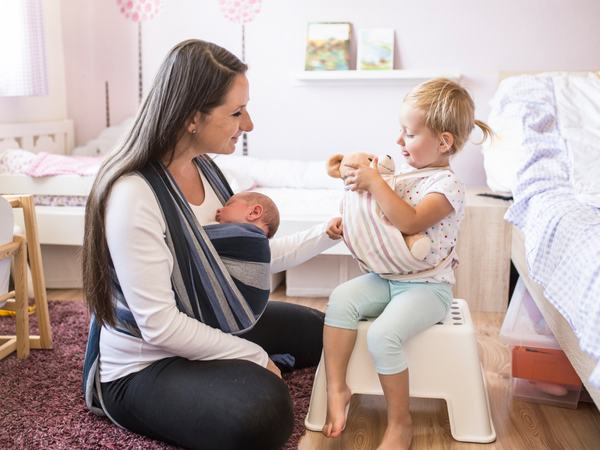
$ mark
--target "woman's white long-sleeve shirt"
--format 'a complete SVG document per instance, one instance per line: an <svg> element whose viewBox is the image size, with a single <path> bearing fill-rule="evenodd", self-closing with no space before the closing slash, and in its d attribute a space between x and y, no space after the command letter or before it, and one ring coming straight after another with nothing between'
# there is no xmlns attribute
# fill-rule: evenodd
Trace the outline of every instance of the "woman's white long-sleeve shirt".
<svg viewBox="0 0 600 450"><path fill-rule="evenodd" d="M129 175L121 178L114 185L108 200L105 218L106 237L110 253L123 293L142 335L142 339L126 335L106 327L102 328L100 338L100 376L102 382L112 381L143 369L155 361L174 356L179 356L192 360L245 359L266 367L268 356L261 347L245 339L228 334L204 324L188 316L177 309L171 283L173 257L165 242L166 225L154 193L144 179L138 175ZM293 235L271 239L271 271L275 273L301 263L320 253L338 242L328 238L325 232L326 224L322 224ZM221 206L209 183L202 177L205 190L205 200L201 206L191 206L200 223L204 224L214 220L216 209Z"/></svg>

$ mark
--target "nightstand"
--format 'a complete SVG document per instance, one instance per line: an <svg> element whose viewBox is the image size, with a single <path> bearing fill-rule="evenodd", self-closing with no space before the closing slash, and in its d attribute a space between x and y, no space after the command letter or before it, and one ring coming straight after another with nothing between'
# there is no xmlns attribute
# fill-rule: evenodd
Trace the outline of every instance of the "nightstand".
<svg viewBox="0 0 600 450"><path fill-rule="evenodd" d="M464 298L468 303L471 311L500 312L505 312L508 304L509 281L511 248L511 225L504 220L504 216L511 202L488 197L478 196L477 193L491 193L488 187L467 187L467 193L465 213L458 239L457 252L460 262L459 266L455 269L456 281L453 292L455 298Z"/></svg>

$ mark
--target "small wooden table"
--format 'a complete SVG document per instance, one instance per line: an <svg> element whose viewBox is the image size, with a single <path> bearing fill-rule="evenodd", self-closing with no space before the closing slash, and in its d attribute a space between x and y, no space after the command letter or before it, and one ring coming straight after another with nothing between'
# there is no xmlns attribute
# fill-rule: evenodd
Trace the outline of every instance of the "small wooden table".
<svg viewBox="0 0 600 450"><path fill-rule="evenodd" d="M491 193L488 187L467 187L465 214L459 234L457 248L460 264L455 270L456 282L454 289L454 297L466 299L472 311L497 312L505 312L508 304L512 226L504 220L504 215L510 205L509 201L476 195L480 193Z"/></svg>

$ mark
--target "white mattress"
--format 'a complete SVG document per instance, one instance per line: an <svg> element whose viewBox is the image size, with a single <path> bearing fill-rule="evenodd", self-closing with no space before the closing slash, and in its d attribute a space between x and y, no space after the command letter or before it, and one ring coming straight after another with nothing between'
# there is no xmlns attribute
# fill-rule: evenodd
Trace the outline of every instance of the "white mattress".
<svg viewBox="0 0 600 450"><path fill-rule="evenodd" d="M339 216L339 206L343 190L321 189L265 188L254 189L271 197L280 210L281 222L277 236L284 236L330 220L334 217ZM84 207L59 207L37 206L36 209L40 243L44 244L67 245L82 245L84 224ZM341 242L323 253L329 254L350 254L345 245ZM23 226L23 219L18 213L15 218L15 224Z"/></svg>
<svg viewBox="0 0 600 450"><path fill-rule="evenodd" d="M326 176L325 161L272 160L260 160L255 158L219 155L217 162L222 169L234 192L251 189L261 192L272 198L280 210L281 222L278 236L287 235L330 220L340 215L339 208L343 193L343 182ZM0 173L0 194L31 194L36 196L36 204L49 204L37 202L41 197L54 196L54 198L84 198L88 195L94 180L94 176L62 175L35 178L23 174L7 173ZM77 206L37 206L37 210L41 244L81 245L83 238L83 228L84 208ZM330 249L325 253L336 254L350 254L343 243ZM60 204L76 205L75 201Z"/></svg>
<svg viewBox="0 0 600 450"><path fill-rule="evenodd" d="M19 174L8 174L4 173L0 175L0 193L5 194L53 195L86 196L88 195L94 180L95 176L63 175L59 175L35 178L25 175Z"/></svg>
<svg viewBox="0 0 600 450"><path fill-rule="evenodd" d="M39 240L41 244L81 246L83 244L85 208L68 206L60 207L36 206L36 217L37 219ZM15 224L25 230L22 214L16 209L14 213L15 219Z"/></svg>
<svg viewBox="0 0 600 450"><path fill-rule="evenodd" d="M277 236L284 236L330 220L331 218L340 216L340 204L344 192L343 188L337 189L307 189L285 188L270 188L260 187L252 190L268 195L277 205L280 213L281 221ZM349 251L342 241L341 242L323 253L328 254L337 254L350 255Z"/></svg>

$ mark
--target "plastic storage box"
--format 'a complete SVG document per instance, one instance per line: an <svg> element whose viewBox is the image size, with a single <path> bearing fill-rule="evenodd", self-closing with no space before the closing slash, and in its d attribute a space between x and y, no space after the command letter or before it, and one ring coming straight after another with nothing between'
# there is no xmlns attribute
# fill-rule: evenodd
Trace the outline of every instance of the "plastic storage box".
<svg viewBox="0 0 600 450"><path fill-rule="evenodd" d="M525 287L524 283L519 279L516 286L500 332L501 341L511 346L513 384L512 389L514 398L572 408L576 408L580 397L582 386L581 381L544 320L542 315Z"/></svg>

